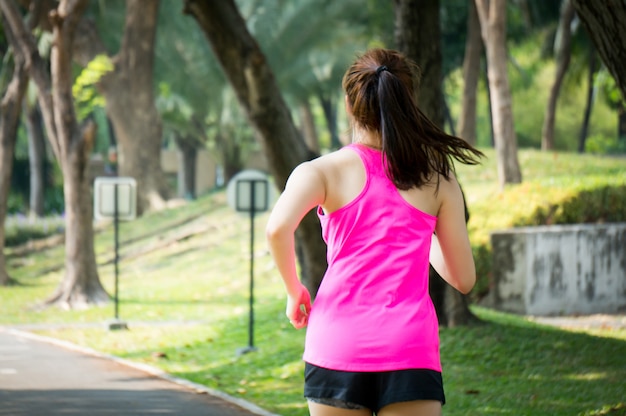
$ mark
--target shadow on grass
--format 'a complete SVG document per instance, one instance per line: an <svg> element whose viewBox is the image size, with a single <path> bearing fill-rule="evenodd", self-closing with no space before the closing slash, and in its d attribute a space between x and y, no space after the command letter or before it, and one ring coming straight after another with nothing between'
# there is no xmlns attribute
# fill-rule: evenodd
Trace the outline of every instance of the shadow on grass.
<svg viewBox="0 0 626 416"><path fill-rule="evenodd" d="M597 337L527 322L523 318L486 311L478 314L488 324L470 328L443 329L441 334L442 344L442 357L448 400L446 415L580 415L624 400L624 381L626 377L626 342L618 339Z"/></svg>

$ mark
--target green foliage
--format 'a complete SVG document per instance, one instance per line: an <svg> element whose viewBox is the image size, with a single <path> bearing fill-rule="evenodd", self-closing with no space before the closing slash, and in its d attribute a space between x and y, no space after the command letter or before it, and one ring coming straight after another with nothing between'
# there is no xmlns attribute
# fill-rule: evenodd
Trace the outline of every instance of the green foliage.
<svg viewBox="0 0 626 416"><path fill-rule="evenodd" d="M595 85L603 90L605 99L610 107L613 109L617 109L624 105L622 95L620 89L619 89L615 80L610 74L604 67L596 76L594 81Z"/></svg>
<svg viewBox="0 0 626 416"><path fill-rule="evenodd" d="M193 116L194 110L185 98L173 92L169 84L163 82L159 84L159 94L156 100L156 105L157 109L161 115L164 125L168 129L183 133L193 131L191 120Z"/></svg>
<svg viewBox="0 0 626 416"><path fill-rule="evenodd" d="M44 212L48 214L61 214L65 211L63 185L55 185L48 187L44 190Z"/></svg>
<svg viewBox="0 0 626 416"><path fill-rule="evenodd" d="M443 61L443 72L445 76L453 70L462 66L465 52L465 45L467 33L468 2L464 0L449 0L442 3L440 9L440 23L442 42L441 42Z"/></svg>
<svg viewBox="0 0 626 416"><path fill-rule="evenodd" d="M23 194L16 192L9 192L7 202L7 214L13 214L20 213L24 212L24 208L27 204L24 198Z"/></svg>
<svg viewBox="0 0 626 416"><path fill-rule="evenodd" d="M343 73L356 54L365 49L372 39L367 30L368 8L362 1L350 0L339 1L325 0L309 0L294 2L287 2L279 0L269 0L262 2L239 0L238 4L250 31L260 44L271 66L283 94L290 100L297 102L316 95L320 92L336 94L340 93L340 84ZM378 12L389 11L389 6L381 8Z"/></svg>
<svg viewBox="0 0 626 416"><path fill-rule="evenodd" d="M541 148L542 130L549 91L554 81L555 66L553 61L541 59L541 49L537 46L545 35L541 33L525 36L525 40L515 44L509 44L511 59L509 63L509 79L511 87L514 124L519 148ZM586 102L587 90L586 73L588 65L588 55L573 55L570 69L566 75L557 105L555 132L555 146L558 151L576 151L580 134ZM589 132L589 136L615 137L617 128L617 114L604 97L605 91L598 87L591 114ZM477 139L480 146L486 147L491 145L491 132L486 75L480 79L477 94ZM446 98L454 117L460 114L461 88L463 84L461 69L457 69L449 74L444 83ZM573 67L580 67L577 72Z"/></svg>
<svg viewBox="0 0 626 416"><path fill-rule="evenodd" d="M104 75L114 69L111 59L106 55L101 54L95 57L80 73L76 79L72 88L77 119L80 123L83 120L93 112L95 107L105 107L105 99L97 90L96 85Z"/></svg>
<svg viewBox="0 0 626 416"><path fill-rule="evenodd" d="M626 154L626 138L611 137L607 137L603 135L593 135L595 136L588 137L585 143L585 152L593 154Z"/></svg>

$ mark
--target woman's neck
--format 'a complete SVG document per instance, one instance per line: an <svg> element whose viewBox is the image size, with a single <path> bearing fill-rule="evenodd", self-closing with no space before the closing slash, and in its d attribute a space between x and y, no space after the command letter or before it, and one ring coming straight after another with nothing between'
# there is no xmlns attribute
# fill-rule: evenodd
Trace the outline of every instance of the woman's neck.
<svg viewBox="0 0 626 416"><path fill-rule="evenodd" d="M380 150L382 149L382 141L378 133L360 129L356 128L353 131L352 139L352 143L359 144L375 149Z"/></svg>

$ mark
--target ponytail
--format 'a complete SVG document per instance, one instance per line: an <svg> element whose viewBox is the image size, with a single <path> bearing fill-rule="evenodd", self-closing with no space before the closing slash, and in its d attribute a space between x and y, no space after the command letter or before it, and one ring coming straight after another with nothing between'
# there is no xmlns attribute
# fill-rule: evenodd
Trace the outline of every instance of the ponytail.
<svg viewBox="0 0 626 416"><path fill-rule="evenodd" d="M438 174L448 179L454 168L452 158L466 164L478 164L482 153L460 138L447 134L428 119L418 107L415 100L413 83L416 65L397 52L383 49L373 49L362 56L349 68L344 77L343 86L352 109L352 113L355 122L365 129L378 132L382 140L382 150L386 163L387 175L398 189L406 190L415 187L419 187L430 181L434 175Z"/></svg>

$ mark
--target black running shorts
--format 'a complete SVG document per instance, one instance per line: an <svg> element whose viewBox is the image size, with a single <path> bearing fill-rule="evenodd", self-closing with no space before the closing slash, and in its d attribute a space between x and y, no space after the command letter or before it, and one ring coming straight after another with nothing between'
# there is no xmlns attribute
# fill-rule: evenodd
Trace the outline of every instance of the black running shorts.
<svg viewBox="0 0 626 416"><path fill-rule="evenodd" d="M435 400L445 404L445 398L441 373L430 369L413 369L377 372L351 372L331 370L305 363L305 379L304 396L311 401L336 407L351 409L367 408L375 412L387 405L399 402L422 400Z"/></svg>

